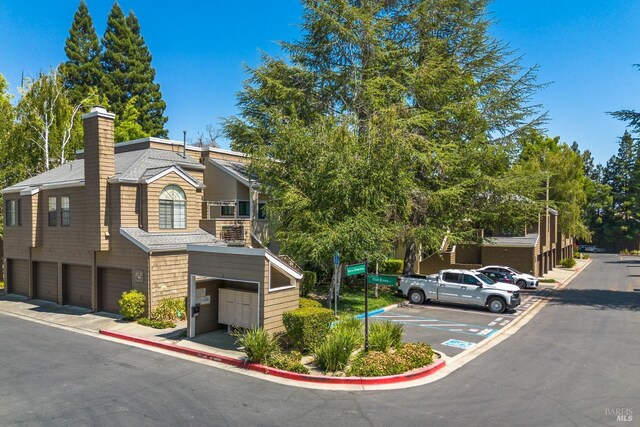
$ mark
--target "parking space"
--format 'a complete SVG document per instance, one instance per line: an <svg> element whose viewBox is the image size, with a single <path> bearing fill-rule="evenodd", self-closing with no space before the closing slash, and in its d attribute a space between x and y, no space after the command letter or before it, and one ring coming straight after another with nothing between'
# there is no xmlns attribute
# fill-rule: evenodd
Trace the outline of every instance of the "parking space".
<svg viewBox="0 0 640 427"><path fill-rule="evenodd" d="M375 321L390 321L403 324L405 333L405 341L429 343L435 350L450 356L454 356L473 347L482 341L491 337L527 310L537 301L549 295L555 285L541 284L537 290L523 290L521 294L522 303L517 309L500 314L492 313L482 308L435 303L416 305L408 303L402 306L370 317Z"/></svg>

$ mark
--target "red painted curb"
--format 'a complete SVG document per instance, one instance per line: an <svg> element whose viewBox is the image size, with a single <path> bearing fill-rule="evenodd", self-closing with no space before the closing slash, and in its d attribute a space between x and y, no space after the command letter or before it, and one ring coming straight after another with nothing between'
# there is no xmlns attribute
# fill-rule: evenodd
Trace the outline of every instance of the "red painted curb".
<svg viewBox="0 0 640 427"><path fill-rule="evenodd" d="M205 359L223 363L257 372L293 380L307 382L328 384L371 385L377 385L406 382L426 377L434 373L445 366L445 359L440 359L431 365L402 374L380 377L335 377L301 374L295 373L244 361L236 358L178 346L174 344L160 342L107 330L100 330L100 334L106 335L111 337L146 345Z"/></svg>

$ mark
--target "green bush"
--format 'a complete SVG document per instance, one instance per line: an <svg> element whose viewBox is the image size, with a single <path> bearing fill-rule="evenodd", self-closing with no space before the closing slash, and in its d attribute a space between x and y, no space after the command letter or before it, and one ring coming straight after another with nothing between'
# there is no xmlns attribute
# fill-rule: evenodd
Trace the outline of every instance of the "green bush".
<svg viewBox="0 0 640 427"><path fill-rule="evenodd" d="M283 313L283 322L289 337L295 348L302 352L312 350L329 334L330 325L334 318L333 312L329 309L317 307L305 307Z"/></svg>
<svg viewBox="0 0 640 427"><path fill-rule="evenodd" d="M236 337L236 343L243 348L249 362L264 364L271 357L280 352L277 338L271 335L262 328L253 328L245 331L237 330L231 334Z"/></svg>
<svg viewBox="0 0 640 427"><path fill-rule="evenodd" d="M126 320L136 320L144 314L146 303L146 298L144 294L136 290L130 290L122 293L121 297L118 302L120 309L120 313Z"/></svg>
<svg viewBox="0 0 640 427"><path fill-rule="evenodd" d="M303 297L299 297L299 307L301 308L308 307L312 307L321 308L322 304L320 302L307 298Z"/></svg>
<svg viewBox="0 0 640 427"><path fill-rule="evenodd" d="M304 297L308 296L309 292L315 287L317 280L317 274L313 271L304 271L302 279L300 283L300 296Z"/></svg>
<svg viewBox="0 0 640 427"><path fill-rule="evenodd" d="M572 258L567 258L563 259L560 261L560 265L564 268L571 268L575 266L576 264L576 263L575 259L571 257Z"/></svg>
<svg viewBox="0 0 640 427"><path fill-rule="evenodd" d="M186 318L186 306L184 298L166 298L161 300L155 308L151 311L150 319L158 321L174 321L178 319L182 320L182 319Z"/></svg>
<svg viewBox="0 0 640 427"><path fill-rule="evenodd" d="M333 330L322 343L316 348L315 353L316 362L319 367L325 371L333 372L344 369L347 365L352 354L360 341L360 337L353 329L345 328Z"/></svg>
<svg viewBox="0 0 640 427"><path fill-rule="evenodd" d="M293 352L290 354L286 354L278 353L273 355L267 360L266 365L274 368L296 373L305 374L309 374L310 370L305 366L301 362L301 354L298 352Z"/></svg>
<svg viewBox="0 0 640 427"><path fill-rule="evenodd" d="M388 259L380 265L379 273L386 274L401 275L403 272L404 261L401 259Z"/></svg>
<svg viewBox="0 0 640 427"><path fill-rule="evenodd" d="M408 343L403 345L399 351L386 353L377 351L370 351L367 353L360 353L353 362L348 372L349 375L366 377L394 375L402 373L431 364L433 360L433 351L429 345L422 343Z"/></svg>
<svg viewBox="0 0 640 427"><path fill-rule="evenodd" d="M383 322L375 322L370 326L369 335L369 349L375 351L388 352L391 348L398 349L402 346L403 324L387 321Z"/></svg>
<svg viewBox="0 0 640 427"><path fill-rule="evenodd" d="M143 317L139 318L137 322L141 325L151 327L156 329L160 329L175 328L177 324L172 321L168 320L154 320Z"/></svg>

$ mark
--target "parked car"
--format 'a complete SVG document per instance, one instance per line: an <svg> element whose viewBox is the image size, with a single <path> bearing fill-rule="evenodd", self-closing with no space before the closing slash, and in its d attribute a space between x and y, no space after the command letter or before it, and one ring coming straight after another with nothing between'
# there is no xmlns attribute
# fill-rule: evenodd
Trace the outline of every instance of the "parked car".
<svg viewBox="0 0 640 427"><path fill-rule="evenodd" d="M505 266L501 266L492 265L488 266L485 266L480 269L475 270L482 273L495 272L507 274L511 274L512 275L516 285L521 289L526 288L537 288L538 284L538 279L530 274L523 273L511 267Z"/></svg>
<svg viewBox="0 0 640 427"><path fill-rule="evenodd" d="M584 245L578 248L580 252L591 253L605 253L606 249L593 245Z"/></svg>
<svg viewBox="0 0 640 427"><path fill-rule="evenodd" d="M486 271L481 273L485 275L491 279L497 282L507 283L510 284L515 284L515 280L513 274L511 273L506 273L495 271Z"/></svg>
<svg viewBox="0 0 640 427"><path fill-rule="evenodd" d="M483 306L493 313L502 313L507 309L511 309L520 305L520 289L514 285L494 281L481 273L469 270L448 269L440 271L439 275L423 276L416 275L399 277L398 282L398 291L415 304L420 304L426 301L438 301L469 305Z"/></svg>

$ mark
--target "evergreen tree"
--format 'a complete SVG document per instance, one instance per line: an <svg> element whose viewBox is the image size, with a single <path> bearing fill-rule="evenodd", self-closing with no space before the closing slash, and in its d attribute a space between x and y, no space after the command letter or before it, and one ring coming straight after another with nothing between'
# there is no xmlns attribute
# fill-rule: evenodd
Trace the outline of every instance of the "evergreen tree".
<svg viewBox="0 0 640 427"><path fill-rule="evenodd" d="M447 233L454 240L472 236L472 225L481 226L514 211L498 211L494 200L523 200L513 195L527 196L531 190L525 188L530 180L517 179L508 171L515 154L513 143L521 129L538 125L541 119L533 115L537 107L526 105L535 88L535 70L522 70L503 45L488 36L489 20L485 17L486 1L450 0L370 0L364 1L304 0L303 35L300 41L282 44L290 60L264 57L261 67L249 70L250 77L239 97L240 116L226 120L225 129L235 148L267 158L281 158L269 149L286 125L294 122L310 128L329 117L335 118L334 123L348 123L362 152L369 153L371 132L382 115L395 119L386 123L398 137L394 140L407 151L410 160L399 169L409 171L412 177L410 184L397 188L398 200L407 201L409 209L396 209L406 214L393 216L397 233L408 248L404 267L411 270L417 244L437 249ZM268 191L277 191L287 180L259 175L260 179L275 183Z"/></svg>
<svg viewBox="0 0 640 427"><path fill-rule="evenodd" d="M74 105L80 104L91 93L97 91L103 78L103 72L100 60L100 44L90 15L85 1L81 0L77 10L67 39L65 43L65 50L68 60L60 66L60 72L63 78L70 102Z"/></svg>
<svg viewBox="0 0 640 427"><path fill-rule="evenodd" d="M105 74L102 86L111 110L119 117L123 117L127 104L133 96L137 97L136 109L139 113L139 121L146 135L166 137L167 132L164 128L167 118L163 116L166 105L162 99L158 84L154 83L155 72L151 66L151 56L140 34L140 27L136 18L131 12L127 18L116 1L113 6L108 17L107 26L102 41L104 49L102 57L102 63Z"/></svg>
<svg viewBox="0 0 640 427"><path fill-rule="evenodd" d="M140 26L138 20L131 10L126 19L127 24L132 34L135 48L132 53L135 55L136 71L135 73L136 81L132 83L132 92L136 98L136 108L140 114L139 122L143 130L148 134L159 137L167 138L167 131L164 126L168 119L163 115L167 104L163 101L159 83L154 83L155 77L155 69L151 66L152 57L140 31Z"/></svg>

